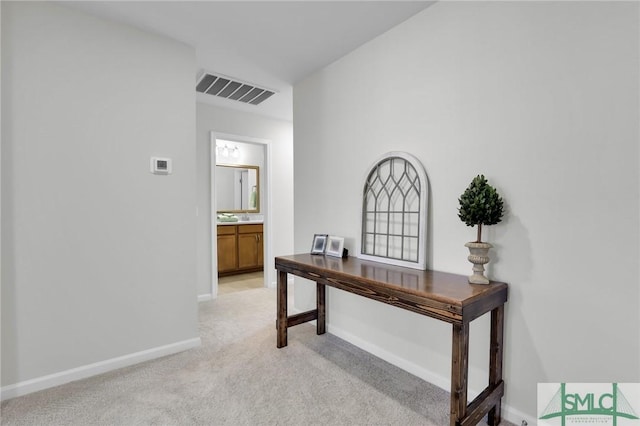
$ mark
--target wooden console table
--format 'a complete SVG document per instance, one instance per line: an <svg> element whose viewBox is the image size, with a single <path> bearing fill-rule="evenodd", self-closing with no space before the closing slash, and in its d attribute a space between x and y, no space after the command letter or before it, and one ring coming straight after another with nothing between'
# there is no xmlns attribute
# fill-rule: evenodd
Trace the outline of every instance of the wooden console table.
<svg viewBox="0 0 640 426"><path fill-rule="evenodd" d="M425 271L389 265L350 257L345 259L306 254L276 257L275 266L278 272L277 287L277 348L287 347L287 328L317 319L317 335L324 334L326 330L326 308L325 289L327 285L430 317L451 323L453 327L452 348L450 425L476 425L487 413L489 425L498 425L501 420L501 399L504 394L504 384L502 376L504 304L507 300L508 285L504 283L492 282L488 285L470 285L466 276L433 271ZM487 388L473 401L467 405L469 330L469 322L490 311L491 314L489 383ZM287 314L287 273L296 275L316 282L317 300L316 309L291 316Z"/></svg>

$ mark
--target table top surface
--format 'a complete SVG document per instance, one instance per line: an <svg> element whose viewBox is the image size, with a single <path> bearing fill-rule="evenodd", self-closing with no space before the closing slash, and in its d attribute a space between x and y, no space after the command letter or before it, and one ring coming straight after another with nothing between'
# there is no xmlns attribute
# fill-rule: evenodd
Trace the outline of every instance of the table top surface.
<svg viewBox="0 0 640 426"><path fill-rule="evenodd" d="M494 296L498 293L504 292L506 297L507 284L501 282L491 281L489 285L469 284L467 276L430 270L420 270L361 259L355 257L341 258L321 255L301 254L286 256L278 256L275 260L276 270L280 266L297 268L327 277L343 280L354 283L385 287L400 292L459 306L463 306L484 298Z"/></svg>

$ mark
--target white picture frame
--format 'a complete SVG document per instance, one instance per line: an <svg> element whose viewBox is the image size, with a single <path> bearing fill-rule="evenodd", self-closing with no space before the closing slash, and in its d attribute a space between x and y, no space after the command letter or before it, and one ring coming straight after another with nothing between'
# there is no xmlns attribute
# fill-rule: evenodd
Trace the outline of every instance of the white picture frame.
<svg viewBox="0 0 640 426"><path fill-rule="evenodd" d="M315 234L314 237L310 254L322 255L325 254L326 246L327 248L328 234Z"/></svg>
<svg viewBox="0 0 640 426"><path fill-rule="evenodd" d="M342 258L343 257L344 243L344 238L336 236L329 236L328 239L325 253L330 256Z"/></svg>

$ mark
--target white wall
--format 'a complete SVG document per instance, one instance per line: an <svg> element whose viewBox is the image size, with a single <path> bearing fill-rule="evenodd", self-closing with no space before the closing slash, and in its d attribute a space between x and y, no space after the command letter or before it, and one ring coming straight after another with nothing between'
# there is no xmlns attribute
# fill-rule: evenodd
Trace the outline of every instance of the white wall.
<svg viewBox="0 0 640 426"><path fill-rule="evenodd" d="M211 285L211 223L210 148L210 131L227 134L269 140L271 145L271 168L270 172L263 168L267 176L261 176L261 185L270 177L272 195L271 204L271 231L273 256L289 254L293 252L293 133L292 122L276 120L252 114L216 107L197 102L197 159L198 233L197 242L198 258L197 289L200 296L210 295ZM271 276L275 277L274 260L265 258L265 268L271 268ZM264 195L261 200L261 212L265 207L263 203Z"/></svg>
<svg viewBox="0 0 640 426"><path fill-rule="evenodd" d="M118 365L200 344L197 327L195 216L196 199L195 142L194 49L176 42L96 18L55 4L29 2L2 2L2 384L4 397L21 393L20 385L47 386L71 378L109 368L109 361L118 358ZM174 173L168 177L149 173L150 156L172 157ZM52 374L62 374L54 380Z"/></svg>
<svg viewBox="0 0 640 426"><path fill-rule="evenodd" d="M506 313L505 371L507 415L514 422L535 420L537 382L639 382L640 377L638 261L639 257L639 104L638 3L570 2L448 2L435 5L294 86L295 158L295 251L308 252L314 232L345 236L349 250L356 248L360 219L361 190L365 173L373 161L386 151L401 150L415 154L425 165L430 182L429 266L434 269L465 274L472 272L464 244L476 235L457 218L458 198L475 175L483 172L505 198L507 213L502 224L487 228L483 236L495 245L489 276L511 284ZM329 295L328 329L446 388L450 369L450 326L334 290ZM477 391L485 387L488 361L488 319L483 317L471 325L471 388ZM296 287L296 305L308 309L315 299L312 285Z"/></svg>

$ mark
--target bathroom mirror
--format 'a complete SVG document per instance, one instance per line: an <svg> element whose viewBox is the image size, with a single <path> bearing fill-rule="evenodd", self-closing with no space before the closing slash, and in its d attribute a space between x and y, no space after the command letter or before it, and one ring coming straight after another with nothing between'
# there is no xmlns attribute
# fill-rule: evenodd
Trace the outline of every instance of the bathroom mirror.
<svg viewBox="0 0 640 426"><path fill-rule="evenodd" d="M260 212L259 196L260 192L259 181L259 167L250 165L238 165L218 164L216 167L215 177L216 191L216 205L218 213L227 212L237 213L241 212L256 213Z"/></svg>

